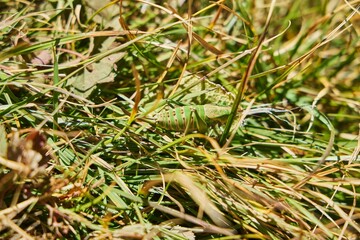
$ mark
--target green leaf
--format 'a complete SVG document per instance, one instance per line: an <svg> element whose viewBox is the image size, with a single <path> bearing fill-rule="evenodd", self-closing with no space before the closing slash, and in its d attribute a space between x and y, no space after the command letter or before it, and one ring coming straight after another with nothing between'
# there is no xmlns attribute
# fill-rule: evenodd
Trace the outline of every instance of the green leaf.
<svg viewBox="0 0 360 240"><path fill-rule="evenodd" d="M99 61L89 65L87 65L82 73L69 79L68 84L72 86L72 91L78 95L86 98L91 94L96 87L97 84L113 82L115 77L115 73L113 72L114 64L122 58L126 53L122 52L118 52L120 53L115 53L104 58Z"/></svg>

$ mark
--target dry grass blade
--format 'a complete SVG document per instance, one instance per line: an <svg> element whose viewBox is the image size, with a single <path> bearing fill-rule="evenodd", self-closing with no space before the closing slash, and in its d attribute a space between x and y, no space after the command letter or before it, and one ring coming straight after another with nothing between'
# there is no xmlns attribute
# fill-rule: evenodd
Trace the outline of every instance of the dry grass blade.
<svg viewBox="0 0 360 240"><path fill-rule="evenodd" d="M243 100L243 98L250 76L251 75L258 57L262 48L263 42L264 42L273 12L274 6L276 1L273 0L271 4L269 12L266 20L264 29L260 37L256 47L250 58L248 67L246 70L245 74L244 74L240 84L238 90L232 109L231 113L226 124L225 129L222 135L220 140L220 144L224 144L228 134L237 112L241 101ZM232 139L229 139L226 144L226 146L230 144L231 140Z"/></svg>

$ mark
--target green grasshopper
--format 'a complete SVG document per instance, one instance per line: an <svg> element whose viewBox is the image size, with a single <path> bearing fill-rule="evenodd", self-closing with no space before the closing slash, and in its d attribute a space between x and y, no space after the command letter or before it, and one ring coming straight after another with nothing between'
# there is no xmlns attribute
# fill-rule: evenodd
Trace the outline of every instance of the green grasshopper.
<svg viewBox="0 0 360 240"><path fill-rule="evenodd" d="M168 130L181 132L196 131L204 133L208 130L210 126L214 126L217 124L225 123L226 122L231 110L231 107L227 107L208 104L203 105L190 105L172 108L162 110L154 116L156 125L164 129Z"/></svg>
<svg viewBox="0 0 360 240"><path fill-rule="evenodd" d="M165 108L156 114L155 114L153 118L156 125L164 129L172 131L181 132L188 132L197 131L201 133L207 132L210 128L220 124L225 124L231 112L231 106L221 106L210 104L206 104L204 105L189 105L172 108ZM287 110L282 110L269 107L258 107L248 111L246 115L263 114L261 113L272 114L278 112L284 113L289 111ZM236 123L239 119L241 114L238 114L235 121ZM276 114L273 116L277 118ZM236 125L232 126L236 128Z"/></svg>
<svg viewBox="0 0 360 240"><path fill-rule="evenodd" d="M211 82L205 78L200 78L199 76L188 73L176 85L174 93L170 93L171 88L165 89L164 94L165 98L155 104L160 111L155 110L155 114L150 114L150 116L145 116L151 124L155 124L159 127L167 130L181 132L190 132L197 131L203 133L207 132L209 128L226 122L231 110L231 106L235 98L233 95L220 85ZM140 105L143 105L146 113L154 107L153 101L157 97L149 93L141 101ZM181 106L175 107L164 106L169 102L174 102L181 103Z"/></svg>

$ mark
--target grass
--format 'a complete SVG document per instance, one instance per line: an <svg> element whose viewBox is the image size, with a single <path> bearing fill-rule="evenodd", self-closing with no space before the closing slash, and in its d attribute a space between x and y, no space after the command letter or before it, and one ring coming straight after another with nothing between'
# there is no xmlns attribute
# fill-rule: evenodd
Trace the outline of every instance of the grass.
<svg viewBox="0 0 360 240"><path fill-rule="evenodd" d="M0 116L1 120L0 135L0 238L51 239L356 239L360 232L360 207L357 201L360 195L359 136L360 87L359 58L359 8L356 2L330 1L275 1L268 3L257 1L191 1L168 4L143 1L34 1L3 1L0 5ZM232 110L228 120L218 123L207 120L207 132L167 130L153 120L171 121L162 113L171 114L185 106L221 104ZM190 118L200 120L195 112ZM182 124L184 129L190 124Z"/></svg>

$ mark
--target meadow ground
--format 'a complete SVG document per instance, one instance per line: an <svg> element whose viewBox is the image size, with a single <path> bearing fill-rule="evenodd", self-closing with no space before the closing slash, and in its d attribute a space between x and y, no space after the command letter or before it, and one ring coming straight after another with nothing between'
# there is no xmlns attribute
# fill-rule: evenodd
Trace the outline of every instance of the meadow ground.
<svg viewBox="0 0 360 240"><path fill-rule="evenodd" d="M223 1L49 1L14 1L0 0L0 7L0 227L0 239L298 239L356 239L360 234L360 206L358 202L360 191L359 139L360 101L360 18L358 1Z"/></svg>

